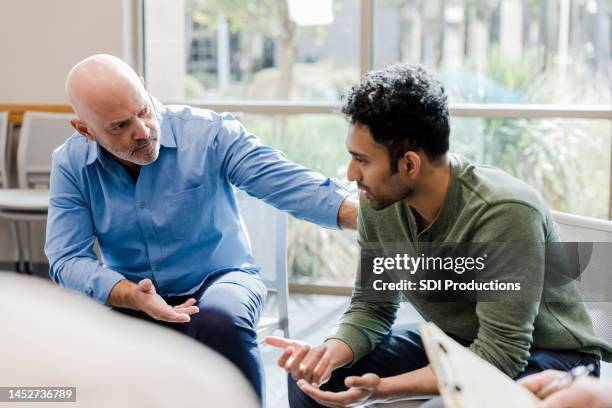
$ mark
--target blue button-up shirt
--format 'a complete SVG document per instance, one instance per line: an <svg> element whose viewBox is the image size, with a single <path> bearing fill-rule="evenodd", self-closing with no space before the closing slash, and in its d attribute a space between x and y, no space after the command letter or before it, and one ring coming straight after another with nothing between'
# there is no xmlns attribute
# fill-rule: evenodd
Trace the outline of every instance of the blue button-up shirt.
<svg viewBox="0 0 612 408"><path fill-rule="evenodd" d="M252 254L234 194L233 185L264 201L297 217L331 228L338 228L338 209L348 194L341 186L318 173L288 161L279 151L264 145L232 116L184 106L166 106L156 103L161 132L159 158L152 163L142 167L138 179L134 181L121 164L97 144L76 133L54 152L50 188L50 202L45 250L50 264L50 276L57 283L77 290L101 303L105 303L113 286L124 278L135 282L149 277L163 296L191 294L197 290L208 277L230 270L240 270L256 274L259 268ZM94 251L95 237L99 242L102 264Z"/></svg>

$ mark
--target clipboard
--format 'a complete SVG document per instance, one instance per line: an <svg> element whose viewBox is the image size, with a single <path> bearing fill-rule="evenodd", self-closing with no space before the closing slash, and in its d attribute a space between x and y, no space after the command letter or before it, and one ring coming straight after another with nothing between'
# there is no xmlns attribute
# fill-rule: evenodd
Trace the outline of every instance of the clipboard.
<svg viewBox="0 0 612 408"><path fill-rule="evenodd" d="M539 400L533 393L518 384L505 374L458 343L447 335L433 323L425 323L420 325L420 332L428 358L436 377L445 408L489 408L493 405L497 408L537 408Z"/></svg>

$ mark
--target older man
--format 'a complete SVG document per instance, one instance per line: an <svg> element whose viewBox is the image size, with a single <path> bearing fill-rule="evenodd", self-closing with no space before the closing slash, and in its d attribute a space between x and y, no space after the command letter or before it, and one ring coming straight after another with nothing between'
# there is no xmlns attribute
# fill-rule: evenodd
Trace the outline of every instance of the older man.
<svg viewBox="0 0 612 408"><path fill-rule="evenodd" d="M328 178L286 160L280 152L262 144L232 116L184 106L164 106L149 95L137 74L120 59L107 55L94 55L72 67L66 82L66 89L77 116L71 123L77 132L54 152L46 248L52 279L57 283L80 291L96 301L140 317L162 322L216 349L240 366L261 397L263 393L263 372L256 340L256 327L267 291L258 276L259 267L252 255L233 191L235 186L291 214L329 228L355 227L357 206L346 199L348 193ZM231 316L239 346L224 337L228 329L215 326L214 310ZM93 248L96 237L99 243L103 264L99 263Z"/></svg>

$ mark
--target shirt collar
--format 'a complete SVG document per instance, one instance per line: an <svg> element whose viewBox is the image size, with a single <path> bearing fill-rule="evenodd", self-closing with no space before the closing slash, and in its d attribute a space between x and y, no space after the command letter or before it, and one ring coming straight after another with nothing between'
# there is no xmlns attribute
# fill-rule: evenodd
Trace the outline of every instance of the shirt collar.
<svg viewBox="0 0 612 408"><path fill-rule="evenodd" d="M461 203L461 183L458 177L461 170L461 163L452 153L448 154L449 159L450 173L449 182L444 202L438 214L431 224L423 230L418 232L418 234L423 233L433 238L432 240L436 241L443 237L445 233L455 222L460 210ZM410 209L409 211L409 218L416 235L418 229L416 221Z"/></svg>
<svg viewBox="0 0 612 408"><path fill-rule="evenodd" d="M175 136L168 118L168 114L166 106L153 97L150 96L160 127L160 135L159 139L160 145L166 148L176 148L177 146ZM103 150L98 143L89 141L88 143L89 147L86 164L90 165L97 160L101 160L104 157Z"/></svg>

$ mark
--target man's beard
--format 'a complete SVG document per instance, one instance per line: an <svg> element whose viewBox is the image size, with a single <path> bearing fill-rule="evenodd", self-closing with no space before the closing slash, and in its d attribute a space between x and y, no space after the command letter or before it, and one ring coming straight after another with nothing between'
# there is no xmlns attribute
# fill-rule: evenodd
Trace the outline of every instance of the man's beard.
<svg viewBox="0 0 612 408"><path fill-rule="evenodd" d="M400 201L402 201L410 197L414 194L414 188L410 186L405 186L399 191L394 192L393 197L382 197L373 195L371 191L367 188L363 188L363 186L360 186L367 192L364 196L373 210L379 211L383 210L392 205Z"/></svg>
<svg viewBox="0 0 612 408"><path fill-rule="evenodd" d="M105 145L101 144L102 147L114 156L122 160L143 166L151 163L157 159L159 150L158 137L157 132L151 131L148 139L144 141L135 141L128 149L122 150L117 150ZM150 145L143 151L138 151L144 146L148 144Z"/></svg>

